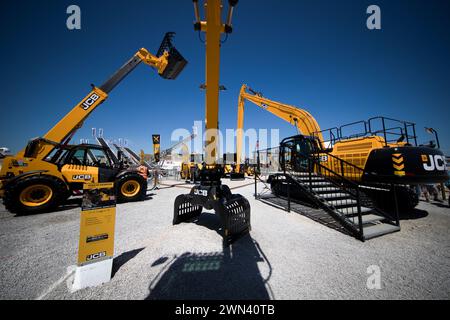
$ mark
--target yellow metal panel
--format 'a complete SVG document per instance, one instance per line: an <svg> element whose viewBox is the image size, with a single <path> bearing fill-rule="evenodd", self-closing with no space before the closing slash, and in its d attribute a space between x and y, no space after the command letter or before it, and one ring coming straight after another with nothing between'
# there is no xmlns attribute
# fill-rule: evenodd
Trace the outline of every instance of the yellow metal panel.
<svg viewBox="0 0 450 320"><path fill-rule="evenodd" d="M99 168L95 167L76 165L66 164L61 168L61 172L65 178L69 183L83 183L90 182L94 183L99 182Z"/></svg>
<svg viewBox="0 0 450 320"><path fill-rule="evenodd" d="M206 7L207 26L206 39L206 131L206 151L205 160L208 165L216 164L217 149L218 145L218 134L219 96L220 53L220 38L222 29L221 14L222 7L221 9L222 0L208 0Z"/></svg>

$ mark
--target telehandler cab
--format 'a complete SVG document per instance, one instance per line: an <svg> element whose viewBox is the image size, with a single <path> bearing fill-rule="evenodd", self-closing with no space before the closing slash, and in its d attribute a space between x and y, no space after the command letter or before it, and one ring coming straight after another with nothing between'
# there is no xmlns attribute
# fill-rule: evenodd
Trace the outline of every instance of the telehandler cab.
<svg viewBox="0 0 450 320"><path fill-rule="evenodd" d="M81 190L85 182L115 182L116 192L119 201L132 201L141 199L146 195L147 181L135 167L125 167L114 161L112 155L103 147L95 145L80 145L74 146L68 145L71 139L87 117L101 104L107 99L109 93L132 71L142 62L156 69L159 75L165 79L175 79L188 63L172 44L171 39L175 33L166 33L156 55L151 54L148 50L142 48L100 87L93 86L92 91L49 131L42 137L31 140L25 148L14 156L5 157L0 173L0 195L3 199L5 207L11 212L23 214L47 212L54 209L70 196L74 190Z"/></svg>

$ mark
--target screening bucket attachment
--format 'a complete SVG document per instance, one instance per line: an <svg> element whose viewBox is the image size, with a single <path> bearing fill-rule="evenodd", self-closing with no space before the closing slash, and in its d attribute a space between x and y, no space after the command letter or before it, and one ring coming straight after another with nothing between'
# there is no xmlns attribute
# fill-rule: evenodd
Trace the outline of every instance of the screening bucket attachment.
<svg viewBox="0 0 450 320"><path fill-rule="evenodd" d="M246 198L239 194L232 194L229 188L224 185L207 186L199 185L192 189L190 194L180 195L176 198L175 202L173 222L174 225L184 222L188 222L191 220L200 216L204 207L208 210L214 209L215 213L218 215L222 225L222 233L224 246L227 246L243 235L247 234L251 230L250 217L250 204Z"/></svg>
<svg viewBox="0 0 450 320"><path fill-rule="evenodd" d="M186 66L187 62L178 50L174 47L172 43L172 39L176 33L172 32L169 32L165 34L165 35L158 50L157 55L159 57L166 51L169 53L168 64L164 71L160 76L166 79L172 80L177 78L177 76L181 73L185 66Z"/></svg>

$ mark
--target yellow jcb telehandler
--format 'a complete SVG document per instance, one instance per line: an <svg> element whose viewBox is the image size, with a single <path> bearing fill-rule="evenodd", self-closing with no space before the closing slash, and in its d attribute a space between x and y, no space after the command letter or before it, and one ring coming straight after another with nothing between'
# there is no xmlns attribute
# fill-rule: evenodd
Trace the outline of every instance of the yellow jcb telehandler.
<svg viewBox="0 0 450 320"><path fill-rule="evenodd" d="M104 147L96 145L68 145L76 130L82 126L83 122L95 109L107 99L109 93L132 71L142 62L156 69L159 75L165 79L175 79L184 68L187 62L170 41L174 34L167 32L156 55L151 54L147 49L141 49L107 81L99 87L93 86L92 91L49 131L42 137L31 140L26 147L14 156L5 157L0 173L0 194L7 209L12 212L24 214L47 212L57 207L76 190L82 190L85 182L115 182L116 192L119 201L132 201L142 199L146 195L147 182L137 169L133 167L125 167L113 160L112 156Z"/></svg>

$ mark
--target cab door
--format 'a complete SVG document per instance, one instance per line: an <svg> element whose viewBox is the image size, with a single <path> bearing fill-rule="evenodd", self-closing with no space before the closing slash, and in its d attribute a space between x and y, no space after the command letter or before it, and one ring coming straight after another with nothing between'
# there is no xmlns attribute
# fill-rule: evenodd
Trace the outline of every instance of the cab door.
<svg viewBox="0 0 450 320"><path fill-rule="evenodd" d="M88 164L98 169L98 182L113 182L121 168L116 167L106 151L102 148L90 148L86 150L86 155L89 163Z"/></svg>
<svg viewBox="0 0 450 320"><path fill-rule="evenodd" d="M117 169L114 168L111 161L102 148L82 147L78 147L70 152L66 158L64 164L61 169L61 171L64 176L73 189L78 190L82 189L84 183L93 182L93 183L100 182L108 182L113 181L117 173Z"/></svg>
<svg viewBox="0 0 450 320"><path fill-rule="evenodd" d="M63 175L69 184L71 184L72 189L76 189L81 190L84 183L93 182L98 182L98 168L88 165L86 148L82 147L71 150L69 154L66 156L64 164L61 169Z"/></svg>

